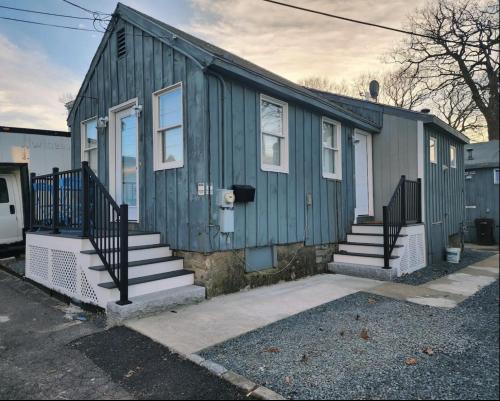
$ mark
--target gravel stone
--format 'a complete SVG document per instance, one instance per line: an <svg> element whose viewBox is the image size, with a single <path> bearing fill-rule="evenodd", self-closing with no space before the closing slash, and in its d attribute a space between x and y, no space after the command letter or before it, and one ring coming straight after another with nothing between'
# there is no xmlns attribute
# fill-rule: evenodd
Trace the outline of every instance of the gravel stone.
<svg viewBox="0 0 500 401"><path fill-rule="evenodd" d="M362 293L358 293L294 316L203 351L199 355L216 362L237 373L290 399L499 399L499 290L497 281L450 311ZM279 353L264 352L271 347L279 348ZM414 357L417 363L410 365L405 362ZM433 355L427 354L430 347Z"/></svg>
<svg viewBox="0 0 500 401"><path fill-rule="evenodd" d="M397 278L392 281L410 285L421 285L445 276L456 272L472 264L476 263L496 254L495 252L480 251L469 249L465 249L460 263L455 264L444 261L430 265L422 269L407 275Z"/></svg>

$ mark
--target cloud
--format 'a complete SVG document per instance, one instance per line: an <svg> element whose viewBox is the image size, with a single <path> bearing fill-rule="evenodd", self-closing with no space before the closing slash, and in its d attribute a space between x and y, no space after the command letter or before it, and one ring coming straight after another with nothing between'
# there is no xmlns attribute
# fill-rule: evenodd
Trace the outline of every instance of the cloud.
<svg viewBox="0 0 500 401"><path fill-rule="evenodd" d="M5 37L0 35L0 125L20 126L32 128L67 130L66 119L66 111L63 104L58 99L67 92L76 93L80 84L78 77L70 71L61 66L54 63L35 48L22 48L15 45Z"/></svg>
<svg viewBox="0 0 500 401"><path fill-rule="evenodd" d="M236 0L191 0L193 19L188 30L225 49L233 52L261 66L295 81L301 78L314 75L325 76L335 81L351 80L366 72L376 73L393 67L383 63L382 58L402 37L400 34L359 25L301 11L291 9L260 1ZM313 9L399 28L405 23L407 14L415 7L422 5L425 0L414 0L409 8L407 0L399 0L388 2L361 0L342 1L338 0L309 0L306 7Z"/></svg>

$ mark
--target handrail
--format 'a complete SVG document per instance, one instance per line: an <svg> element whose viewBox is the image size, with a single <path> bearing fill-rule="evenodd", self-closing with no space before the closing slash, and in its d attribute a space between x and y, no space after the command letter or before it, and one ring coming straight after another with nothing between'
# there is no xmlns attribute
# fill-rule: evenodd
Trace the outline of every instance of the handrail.
<svg viewBox="0 0 500 401"><path fill-rule="evenodd" d="M128 205L118 205L98 178L90 168L87 162L82 162L81 168L61 172L56 168L49 174L38 176L31 174L30 191L30 228L32 232L38 229L50 229L52 233L57 234L62 230L66 230L81 233L82 237L88 238L109 274L120 292L120 300L118 304L124 305L130 303L128 299Z"/></svg>
<svg viewBox="0 0 500 401"><path fill-rule="evenodd" d="M394 248L400 235L401 229L409 223L422 223L421 180L421 178L415 181L409 180L403 175L400 179L396 188L387 206L383 206L383 229L384 263L384 268L390 269L390 259Z"/></svg>

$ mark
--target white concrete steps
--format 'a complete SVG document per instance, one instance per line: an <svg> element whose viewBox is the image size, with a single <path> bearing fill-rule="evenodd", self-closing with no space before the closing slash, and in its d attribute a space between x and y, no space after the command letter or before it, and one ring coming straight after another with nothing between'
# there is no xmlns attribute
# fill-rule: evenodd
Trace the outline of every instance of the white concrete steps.
<svg viewBox="0 0 500 401"><path fill-rule="evenodd" d="M352 232L347 235L347 241L343 243L339 244L339 249L334 255L333 260L328 266L330 272L361 277L372 278L382 280L388 280L392 279L394 272L398 267L400 262L400 258L404 252L404 232L398 240L390 259L388 268L385 267L383 240L383 224L377 224L367 223L365 224L356 224L352 225Z"/></svg>
<svg viewBox="0 0 500 401"><path fill-rule="evenodd" d="M347 252L348 253L357 253L370 254L383 255L384 251L383 244L362 243L352 242L345 242L339 244L339 253ZM392 254L395 256L401 256L404 251L404 247L401 245L396 245L394 249Z"/></svg>
<svg viewBox="0 0 500 401"><path fill-rule="evenodd" d="M177 270L179 271L170 272L147 276L140 277L129 280L129 297L136 297L177 288L194 284L194 277L193 273L186 270ZM120 295L119 291L114 282L108 282L99 284L99 287L109 291L110 302L119 300Z"/></svg>
<svg viewBox="0 0 500 401"><path fill-rule="evenodd" d="M160 299L168 300L168 304L174 303L175 294L185 294L187 291L173 291L179 288L187 288L194 285L194 273L184 269L183 258L173 256L169 245L160 243L160 233L146 233L134 232L129 235L129 243L128 254L129 260L128 269L129 283L128 290L130 299L139 297L147 310L150 306L145 300L149 299L155 305L155 309L159 308ZM95 249L81 251L82 259L86 261L88 276L96 285L96 290L99 294L101 306L107 308L118 301L120 296L118 289ZM130 307L126 310L133 310L138 313L136 307ZM204 292L204 287L196 293ZM111 248L108 253L115 251ZM182 304L182 298L178 301ZM119 313L115 309L114 313Z"/></svg>
<svg viewBox="0 0 500 401"><path fill-rule="evenodd" d="M172 252L168 244L149 244L147 245L133 246L129 246L128 258L129 262L141 261L147 259L160 258L172 256ZM91 266L93 266L101 264L101 260L99 256L96 251L93 249L88 251L83 251L82 254L89 255L88 261ZM107 252L111 252L115 250L112 249Z"/></svg>
<svg viewBox="0 0 500 401"><path fill-rule="evenodd" d="M129 279L137 278L141 277L154 275L169 272L178 271L183 269L183 259L179 257L169 256L167 257L154 258L130 262L129 263ZM105 265L100 265L98 266L92 266L88 269L98 275L96 280L100 283L108 281L110 277Z"/></svg>

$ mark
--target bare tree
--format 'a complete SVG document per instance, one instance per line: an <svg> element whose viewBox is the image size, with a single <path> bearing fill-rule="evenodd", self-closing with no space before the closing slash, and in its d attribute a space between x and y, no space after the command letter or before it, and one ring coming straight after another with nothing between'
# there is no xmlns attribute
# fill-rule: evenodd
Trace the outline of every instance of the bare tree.
<svg viewBox="0 0 500 401"><path fill-rule="evenodd" d="M315 89L321 91L339 94L341 95L352 96L354 95L352 85L351 85L345 81L337 82L333 81L326 77L316 76L308 76L310 77L300 79L297 83L302 86L308 88Z"/></svg>
<svg viewBox="0 0 500 401"><path fill-rule="evenodd" d="M429 96L425 91L419 77L412 70L400 68L384 75L382 82L382 88L385 102L398 107L414 110L422 106Z"/></svg>
<svg viewBox="0 0 500 401"><path fill-rule="evenodd" d="M69 113L73 105L75 98L75 96L71 93L63 93L59 98L59 102L63 104L67 110L68 114Z"/></svg>
<svg viewBox="0 0 500 401"><path fill-rule="evenodd" d="M395 52L394 60L402 64L403 70L412 71L424 84L427 91L431 94L442 90L446 93L454 90L460 90L464 97L469 96L474 105L484 117L487 125L489 139L498 139L500 128L499 119L500 97L499 74L499 5L495 2L488 3L464 0L437 0L416 13L410 20L410 28L414 34Z"/></svg>

